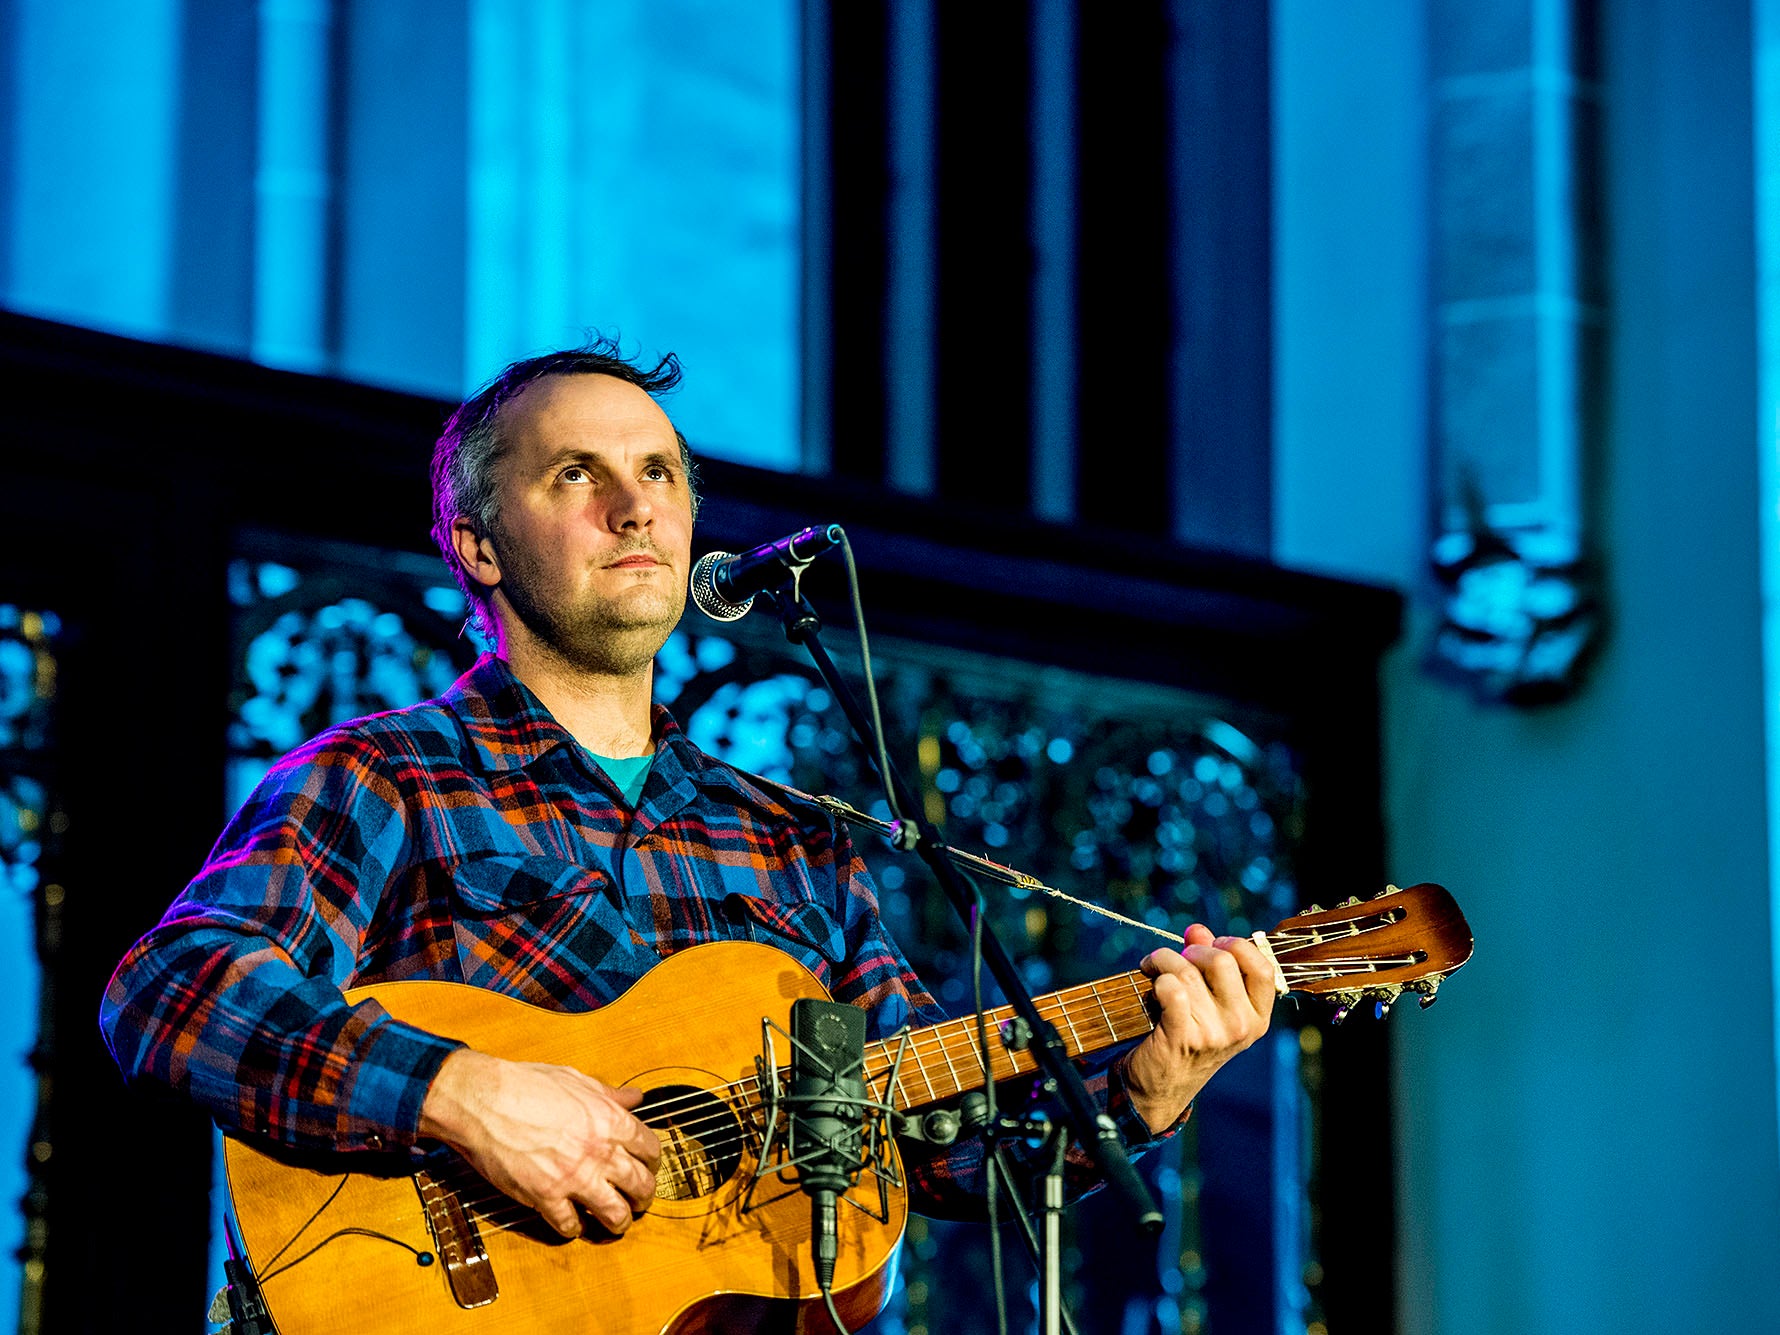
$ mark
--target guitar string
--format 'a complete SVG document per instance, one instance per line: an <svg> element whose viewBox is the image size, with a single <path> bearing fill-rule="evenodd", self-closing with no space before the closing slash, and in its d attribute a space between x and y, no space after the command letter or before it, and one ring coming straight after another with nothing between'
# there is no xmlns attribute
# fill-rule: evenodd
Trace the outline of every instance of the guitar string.
<svg viewBox="0 0 1780 1335"><path fill-rule="evenodd" d="M925 1102L935 1102L965 1089L951 1061L958 1043L975 1053L975 1043L969 1032L970 1018L948 1021L910 1034L909 1052L916 1070L932 1096ZM1050 1022L1060 1021L1073 1030L1071 1009L1085 1003L1086 1023L1093 1022L1095 1010L1106 1015L1106 1007L1098 992L1105 985L1125 980L1116 978L1076 986L1044 998L1051 1009L1039 1006L1040 1016ZM1360 960L1346 957L1311 966L1282 960L1282 970L1304 981L1321 981L1338 975L1328 964L1357 964L1367 966L1362 972L1370 972L1372 965L1396 966L1417 963L1412 957ZM647 1106L651 1118L684 1107L718 1099L721 1094L737 1090L754 1081L752 1076L728 1084L695 1090ZM866 1071L868 1081L888 1075L897 1040L887 1040L873 1058L878 1067ZM937 1087L926 1065L928 1060L944 1061L953 1087L947 1094L932 1093ZM898 1075L898 1087L907 1098L903 1078L911 1073L906 1063ZM673 1120L658 1123L645 1116L644 1123L655 1129L676 1125ZM1124 1010L1120 1019L1136 1019L1138 1009ZM1122 1041L1109 1025L1109 1042ZM930 1039L935 1048L923 1048L923 1039ZM948 1034L944 1030L956 1026L957 1033ZM1084 1051L1078 1035L1077 1052ZM992 1013L1007 1013L1005 1006ZM679 1125L698 1126L695 1121ZM1011 1074L1021 1074L1016 1065ZM1139 977L1135 971L1127 977Z"/></svg>
<svg viewBox="0 0 1780 1335"><path fill-rule="evenodd" d="M695 1143L697 1153L706 1161L736 1155L760 1137L754 1114L766 1107L755 1076L749 1076L732 1083L649 1106L643 1121L653 1129L674 1129ZM511 1228L538 1219L536 1213L488 1185L488 1191L472 1196L459 1195L466 1208L479 1209L496 1228ZM671 1102L683 1104L699 1100L716 1105L698 1117L661 1122L651 1119ZM1142 1031L1135 1027L1139 1014L1145 1017L1144 1029L1148 1028L1147 1009L1128 1004L1115 1013L1118 1020L1134 1024L1128 1038ZM683 1166L669 1154L669 1181L682 1181L698 1177L697 1165ZM868 1060L865 1076L868 1085L889 1076L888 1052L875 1064ZM1010 1058L1008 1067L996 1062L996 1079L1030 1072L1035 1062L1022 1071L1016 1058ZM725 1134L706 1140L696 1133L698 1128L718 1128ZM948 1026L941 1025L929 1031L944 1046L949 1036L936 1032ZM1097 1014L1105 1008L1098 1003L1091 1009L1083 1007L1083 1014ZM1118 1041L1119 1029L1108 1028L1109 1041ZM1097 984L1089 984L1069 991L1091 991ZM952 1092L964 1092L962 1080ZM893 1050L895 1039L881 1045ZM721 1098L722 1093L733 1093L737 1097ZM514 1213L502 1217L509 1206ZM492 1201L498 1208L485 1209ZM968 1021L952 1021L960 1026ZM1041 1007L1041 1016L1049 1018Z"/></svg>
<svg viewBox="0 0 1780 1335"><path fill-rule="evenodd" d="M754 1096L760 1093L757 1075L708 1090L697 1091L650 1106L650 1116L701 1100L715 1105L710 1112L682 1121L643 1121L653 1129L669 1131L691 1145L691 1156L670 1149L665 1155L666 1177L672 1186L699 1181L712 1163L733 1149L738 1163L743 1149L760 1136L752 1115L766 1106L761 1099L719 1097L728 1093L739 1095L751 1085ZM1425 955L1368 959L1344 956L1309 962L1280 958L1385 928L1402 920L1400 916L1368 924L1352 923L1347 931L1282 928L1266 937L1284 976L1302 981L1321 981L1352 974L1375 974L1379 969L1425 962ZM475 1181L478 1189L453 1188L463 1209L475 1212L493 1231L508 1231L529 1225L547 1227L535 1211L499 1191L459 1159L447 1168L450 1177ZM1148 1005L1124 1003L1109 1011L1099 989L1125 982L1135 987L1136 972L1077 986L1045 998L1077 1039L1077 1052L1085 1051L1068 1012L1079 994L1085 992L1099 1012L1107 1034L1106 1045L1140 1035L1142 1027L1122 1036L1119 1029L1124 1021L1150 1020ZM949 1024L960 1026L963 1041L982 1069L980 1056L968 1031L969 1020L955 1020L909 1034L907 1050L934 1103L952 1094L933 1096L935 1087L927 1070L921 1045L923 1036L932 1036L958 1088L951 1093L961 1092L945 1031ZM892 1103L894 1093L902 1093L902 1070L897 1070L896 1091L889 1089L889 1078L894 1068L891 1040L878 1044L877 1067L863 1072L867 1085L884 1078L883 1099ZM329 1242L348 1233L365 1233L361 1228L338 1231L282 1266L277 1264L289 1244L270 1260L274 1274L301 1263ZM699 1130L710 1125L731 1133L706 1143ZM1009 1075L1021 1075L1017 1053L1008 1052ZM369 1234L414 1250L405 1243L373 1232ZM346 1183L344 1178L327 1200L331 1202ZM1053 1020L1042 1005L1038 1007L1041 1018ZM996 1062L993 1078L1004 1079ZM1004 1016L1012 1008L997 1008Z"/></svg>
<svg viewBox="0 0 1780 1335"><path fill-rule="evenodd" d="M1068 998L1049 1015L1041 1007L1040 1016L1048 1021L1059 1019L1074 1033L1076 1054L1136 1037L1149 1028L1148 1005L1134 1006L1125 1001L1116 1015L1107 1008L1098 983L1073 990L1088 992L1090 1004L1084 1005L1081 998ZM652 1116L688 1103L715 1102L720 1091L737 1090L754 1082L754 1076L728 1085L699 1091L649 1105L647 1112ZM970 1021L964 1018L925 1031L948 1057L960 1042L976 1048L966 1029ZM890 1051L896 1040L881 1043L877 1052L868 1055L863 1074L868 1083L890 1076ZM1351 972L1370 976L1380 967L1406 966L1419 962L1413 957L1382 957L1370 960L1346 961L1363 965ZM1314 972L1314 982L1340 976L1337 970L1325 967L1294 966L1293 973ZM957 1078L956 1066L949 1066L945 1074L953 1078L953 1088L924 1101L934 1102L964 1090L965 1082ZM659 1124L688 1130L703 1125L699 1118L667 1122ZM1080 1016L1092 1039L1088 1045L1082 1042L1072 1016ZM996 1079L1025 1073L1013 1058L1004 1076L998 1064ZM721 1122L729 1115L721 1108L704 1116ZM911 1042L921 1061L930 1055ZM901 1088L907 1067L898 1072L897 1084ZM935 1088L923 1069L923 1083ZM943 1032L953 1026L959 1026L959 1033ZM656 1128L656 1123L645 1117L644 1123ZM1144 1018L1141 1026L1135 1023L1140 1015ZM980 1055L976 1070L981 1071ZM1134 1026L1125 1033L1128 1022Z"/></svg>
<svg viewBox="0 0 1780 1335"><path fill-rule="evenodd" d="M754 1116L766 1106L753 1076L719 1088L736 1092L740 1097L716 1101L721 1105L699 1118L661 1124L642 1119L654 1129L676 1129L692 1142L694 1158L683 1160L675 1150L663 1155L670 1167L657 1175L673 1185L698 1181L702 1170L733 1156L738 1162L747 1149L761 1138ZM479 1214L479 1222L498 1232L527 1227L547 1227L536 1212L474 1176L466 1164L459 1166L459 1177L477 1184L473 1189L457 1188L462 1206ZM1148 1022L1148 1007L1127 1003L1113 1011L1116 1020L1135 1024L1140 1014ZM1031 1072L1037 1063L1021 1070L1018 1058L1009 1053L1009 1067L995 1063L997 1080ZM718 1127L724 1134L705 1141L691 1129L700 1125ZM888 1066L868 1074L868 1083L888 1074ZM783 1164L769 1175L784 1171ZM1109 1034L1117 1036L1118 1029L1109 1029ZM660 1105L648 1109L653 1114ZM714 1100L716 1091L707 1092Z"/></svg>
<svg viewBox="0 0 1780 1335"><path fill-rule="evenodd" d="M706 1159L748 1142L754 1135L744 1124L752 1122L752 1114L764 1105L761 1101L720 1097L740 1092L751 1084L755 1095L759 1093L757 1077L750 1077L708 1090L698 1090L650 1106L651 1117L700 1101L716 1105L712 1111L683 1122L642 1120L653 1129L670 1129L691 1140ZM1121 978L1102 980L1064 990L1045 999L1073 1031L1068 1012L1085 992L1107 1023L1107 1042L1123 1041L1099 991L1108 983L1130 982L1135 988L1136 972ZM1355 963L1365 966L1353 972L1376 973L1379 965L1411 964L1421 962L1412 957L1354 961L1351 956L1309 963L1286 959L1278 960L1283 974L1294 975L1301 981L1323 981L1340 975L1341 969L1331 966ZM915 1067L932 1095L934 1087L921 1044L923 1036L932 1037L959 1093L963 1087L951 1062L951 1049L945 1023L909 1035L908 1045L915 1058ZM1298 935L1283 930L1269 935L1269 943L1288 954L1322 943L1320 933L1307 933L1312 939L1299 946ZM868 1083L891 1074L890 1043L883 1043L876 1055L875 1068L864 1073ZM706 1125L739 1129L740 1133L707 1143L698 1134ZM473 1208L493 1199L507 1201L530 1217L536 1214L497 1191L492 1196L465 1203ZM1149 1021L1147 1004L1133 1009L1122 1005L1117 1020L1135 1020L1139 1014ZM1395 921L1389 919L1340 934L1343 939L1381 929ZM676 1156L670 1155L669 1180L686 1179ZM974 1053L966 1019L948 1022L959 1027L964 1044ZM1009 1055L1010 1075L1021 1074L1017 1057ZM1049 1022L1052 1018L1041 1004L1038 1014ZM887 1102L892 1097L887 1078L884 1092ZM906 1095L898 1070L897 1089ZM1141 1026L1125 1037L1135 1037L1142 1032ZM998 1065L996 1079L1002 1078ZM1004 1015L1009 1008L999 1008ZM1078 1052L1082 1050L1078 1037Z"/></svg>
<svg viewBox="0 0 1780 1335"><path fill-rule="evenodd" d="M952 1025L958 1025L961 1041L974 1050L975 1040L968 1030L973 1020L949 1020L910 1033L910 1053L915 1059L915 1068L929 1088L933 1088L933 1080L927 1071L924 1059L927 1055L920 1046L923 1034L931 1034L938 1045L938 1058L951 1065L951 1048L947 1047L947 1036L942 1032ZM1343 955L1342 958L1312 963L1287 958L1277 959L1283 974L1295 975L1304 981L1320 981L1333 976L1328 966L1332 963L1370 965L1375 962L1390 967L1407 967L1421 962L1409 955L1402 958L1358 959ZM1056 1017L1071 1024L1068 1009L1084 992L1101 1010L1098 989L1109 984L1123 983L1126 977L1137 977L1137 969L1129 975L1115 975L1110 979L1099 979L1093 983L1084 983L1053 993L1044 1002L1056 1007ZM1321 938L1300 944L1287 941L1291 933L1284 929L1266 935L1276 954L1294 954L1313 945L1323 945ZM681 1096L650 1105L651 1113L670 1109L678 1102L691 1102L704 1097L715 1091L692 1091L691 1095ZM1372 933L1392 924L1381 922L1375 926L1358 927L1357 933L1341 933L1342 940L1351 940L1355 934ZM1046 1021L1053 1018L1041 1004L1037 1011ZM1011 1007L997 1007L996 1015L1011 1015ZM894 1045L898 1040L886 1040L886 1045ZM956 1070L952 1070L951 1075L956 1081ZM736 1088L732 1085L717 1088Z"/></svg>
<svg viewBox="0 0 1780 1335"><path fill-rule="evenodd" d="M910 1035L909 1047L915 1067L931 1096L924 1102L934 1102L962 1091L966 1087L951 1059L961 1044L975 1052L974 1040L968 1035L969 1018L947 1022ZM721 1097L755 1083L752 1076L724 1085L697 1089L649 1104L643 1122L656 1130L674 1127L693 1135L709 1120L719 1125L729 1118L729 1101ZM1079 1010L1088 1029L1111 1019L1099 990L1108 980L1101 980L1045 998L1051 1008L1040 1007L1041 1018L1076 1029L1070 1013ZM1314 966L1287 963L1286 970L1303 981L1324 981L1341 975L1330 964L1355 964L1357 973L1375 973L1375 966L1392 967L1416 964L1414 957L1382 957L1363 961L1344 957ZM1135 1021L1144 1008L1125 1003L1117 1017L1120 1025L1105 1024L1106 1039L1095 1034L1094 1046L1106 1046L1144 1032L1140 1027L1121 1037L1120 1029L1125 1021ZM864 1075L869 1082L889 1076L896 1040L888 1040L866 1059ZM952 1088L942 1095L926 1065L930 1059L947 1063L942 1075L950 1078ZM709 1102L722 1105L700 1117L677 1119L671 1115ZM907 1062L897 1073L897 1090L908 1104L905 1076L910 1075ZM1014 1061L1007 1075L1025 1074ZM1077 1034L1076 1052L1086 1051ZM1071 994L1087 992L1086 999ZM754 1104L742 1109L752 1113ZM982 1069L979 1055L976 1070ZM666 1120L653 1120L667 1114Z"/></svg>
<svg viewBox="0 0 1780 1335"><path fill-rule="evenodd" d="M706 1159L723 1157L727 1152L738 1152L759 1137L752 1115L765 1108L765 1100L760 1098L757 1077L750 1075L739 1080L651 1105L645 1111L650 1115L640 1119L654 1130L678 1129L698 1144L698 1150ZM514 1205L519 1211L519 1223L537 1218L535 1213L488 1184L489 1191L475 1196L462 1198L466 1208L480 1208L491 1202ZM685 1105L696 1102L716 1104L709 1111L685 1120L654 1121L663 1109L675 1104ZM887 1052L874 1070L868 1059L865 1075L868 1085L889 1076L890 1068ZM1129 1004L1116 1014L1120 1020L1135 1023L1139 1015L1147 1016L1147 1010ZM1033 1066L1022 1072L1015 1058L1009 1070L996 1062L996 1078L1001 1079L1029 1072ZM724 1136L705 1141L692 1131L701 1126L714 1126L726 1132ZM947 1026L941 1025L929 1030L943 1045L947 1036L934 1032ZM965 1087L961 1081L950 1093L962 1093ZM896 1040L889 1040L881 1046L893 1050ZM1136 1037L1139 1031L1134 1028L1129 1037ZM952 1095L942 1093L935 1101ZM949 1024L963 1024L967 1021L953 1021ZM782 1067L778 1070L782 1076L787 1070ZM1070 991L1086 990L1091 985ZM499 1218L491 1211L488 1217Z"/></svg>
<svg viewBox="0 0 1780 1335"><path fill-rule="evenodd" d="M913 1059L913 1073L906 1062L898 1073L899 1086L909 1074L918 1074L930 1090L936 1087L925 1067L928 1057L948 1061L946 1074L956 1079L956 1068L948 1064L956 1043L975 1048L975 1041L968 1031L972 1018L966 1016L910 1033L909 1054ZM1049 1022L1060 1020L1073 1031L1075 1015L1084 1014L1090 1022L1097 1010L1103 1020L1111 1020L1100 990L1126 980L1122 976L1064 990L1044 999L1038 1014ZM1341 957L1313 965L1282 960L1282 971L1310 982L1339 976L1339 971L1330 965L1354 965L1353 973L1374 972L1381 968L1408 967L1423 961L1413 956L1384 956L1376 957ZM879 1050L867 1058L868 1067L875 1061L885 1064L867 1074L873 1079L887 1074L899 1039L889 1039L875 1045ZM738 1088L743 1080L648 1105L651 1113L667 1110L679 1103L702 1100L718 1090ZM1003 1006L989 1013L1004 1019L1011 1015L1011 1009ZM922 1046L925 1039L937 1046L932 1051ZM1134 1017L1138 1010L1125 1010L1124 1018ZM935 1094L927 1103L947 1096ZM1085 1050L1078 1037L1077 1052ZM1126 977L1135 978L1142 976L1135 971Z"/></svg>
<svg viewBox="0 0 1780 1335"><path fill-rule="evenodd" d="M678 1184L699 1178L699 1167L734 1153L738 1159L745 1148L760 1137L752 1115L765 1107L765 1100L747 1096L760 1094L757 1077L753 1076L651 1105L643 1123L656 1130L667 1130L692 1143L693 1161L684 1163L677 1151L668 1151L668 1181ZM1080 998L1069 998L1070 993L1087 992L1093 999L1093 1009L1083 1006L1082 1013L1092 1021L1094 1009L1101 1013L1107 1037L1102 1046L1140 1035L1142 1028L1120 1037L1124 1022L1150 1021L1148 1006L1125 1003L1108 1012L1097 990L1116 978L1068 989L1045 999L1058 1002L1057 1015L1067 1021L1069 1007ZM489 1191L467 1194L460 1188L459 1199L466 1209L476 1209L496 1230L517 1227L540 1219L535 1212L484 1182ZM1347 958L1314 966L1296 963L1289 971L1331 978L1344 975L1328 963L1357 963L1365 967L1347 970L1345 976L1374 976L1377 966L1410 965L1421 962L1412 956L1355 961ZM685 1119L651 1120L667 1108L703 1101L714 1105L708 1112ZM889 1052L896 1040L881 1042L880 1065L863 1073L868 1084L890 1075ZM1037 1063L1022 1071L1017 1055L1009 1053L1006 1073L997 1061L994 1075L997 1080L1030 1073ZM946 1050L949 1039L942 1031L950 1024L967 1025L969 1020L957 1020L925 1030ZM700 1134L701 1129L715 1127L727 1134L707 1140ZM965 1090L961 1081L951 1093L938 1096L939 1100ZM973 1042L966 1032L961 1036L966 1045ZM502 1218L509 1208L516 1213L510 1218ZM1052 1019L1041 1006L1041 1018ZM743 1097L720 1097L728 1093Z"/></svg>
<svg viewBox="0 0 1780 1335"><path fill-rule="evenodd" d="M1268 934L1268 940L1288 981L1295 977L1301 981L1321 981L1334 976L1328 966L1332 964L1379 964L1388 967L1405 967L1422 962L1412 957L1386 957L1370 960L1347 957L1315 962L1303 962L1283 957L1329 942L1320 935L1298 944L1287 929ZM933 1083L922 1060L927 1054L920 1049L921 1034L934 1034L940 1045L939 1058L949 1063L951 1055L940 1032L952 1023L964 1027L963 1042L973 1046L975 1042L968 1032L969 1019L945 1022L911 1034L910 1047L916 1070L931 1089ZM1125 980L1123 975L1055 992L1044 1000L1058 1003L1058 1017L1069 1023L1067 1009L1074 994L1085 992L1092 998L1097 987ZM1340 939L1345 940L1390 926L1393 922L1382 922L1339 934ZM651 1106L652 1112L673 1106L674 1100L666 1100ZM694 1099L703 1097L708 1091L698 1091L683 1098ZM1040 1018L1052 1019L1040 1006ZM997 1011L1009 1011L1006 1006Z"/></svg>

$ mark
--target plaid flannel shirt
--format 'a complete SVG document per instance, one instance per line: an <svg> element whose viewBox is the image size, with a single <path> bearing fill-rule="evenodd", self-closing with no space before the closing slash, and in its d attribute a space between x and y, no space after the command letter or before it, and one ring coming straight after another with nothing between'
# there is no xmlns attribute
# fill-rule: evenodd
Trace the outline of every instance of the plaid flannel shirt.
<svg viewBox="0 0 1780 1335"><path fill-rule="evenodd" d="M227 827L201 872L117 967L102 1003L101 1029L126 1079L151 1078L188 1093L224 1126L307 1148L380 1150L413 1145L425 1091L454 1043L392 1018L375 999L347 1005L342 989L392 980L431 979L473 984L562 1011L590 1011L616 999L665 954L716 939L758 939L788 951L842 1000L865 1008L871 1038L946 1019L882 926L870 877L845 828L799 796L727 765L692 745L662 706L654 710L655 761L633 814L609 778L500 660L485 656L440 699L332 728L279 760ZM969 1215L980 1192L981 1150L967 1143L911 1164L911 1182L928 1212ZM1132 1144L1149 1138L1115 1077L1091 1081ZM1093 1185L1076 1150L1072 1187Z"/></svg>

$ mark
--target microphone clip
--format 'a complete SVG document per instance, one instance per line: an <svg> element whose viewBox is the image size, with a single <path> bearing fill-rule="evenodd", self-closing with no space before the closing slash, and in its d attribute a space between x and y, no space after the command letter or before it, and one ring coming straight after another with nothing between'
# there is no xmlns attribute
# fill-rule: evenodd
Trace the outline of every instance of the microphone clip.
<svg viewBox="0 0 1780 1335"><path fill-rule="evenodd" d="M762 1054L755 1059L756 1085L759 1092L758 1155L738 1208L743 1215L771 1201L755 1201L761 1182L771 1177L796 1189L812 1189L804 1177L816 1160L828 1158L833 1169L833 1152L841 1146L822 1140L802 1153L793 1153L791 1124L813 1103L844 1103L856 1109L860 1126L857 1155L850 1155L844 1169L844 1188L835 1196L881 1222L889 1221L889 1189L902 1189L905 1184L892 1148L901 1117L891 1101L899 1086L899 1074L910 1043L910 1030L903 1029L889 1070L880 1076L865 1075L863 1059L842 1065L831 1062L769 1017L762 1017ZM790 1093L791 1067L779 1064L776 1035L831 1080L864 1079L863 1097L842 1101L827 1095L814 1096ZM859 1200L852 1190L866 1173L877 1185L876 1208ZM881 1096L872 1088L881 1077L883 1083Z"/></svg>

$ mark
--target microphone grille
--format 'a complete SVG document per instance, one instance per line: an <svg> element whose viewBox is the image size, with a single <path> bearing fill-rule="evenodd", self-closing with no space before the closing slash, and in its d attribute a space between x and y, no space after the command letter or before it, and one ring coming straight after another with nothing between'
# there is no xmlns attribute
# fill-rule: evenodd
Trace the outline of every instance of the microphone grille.
<svg viewBox="0 0 1780 1335"><path fill-rule="evenodd" d="M690 597L699 610L712 619L725 622L739 620L751 610L755 598L738 603L726 598L717 591L714 582L716 568L720 562L730 557L730 552L713 551L700 558L693 567L690 578Z"/></svg>

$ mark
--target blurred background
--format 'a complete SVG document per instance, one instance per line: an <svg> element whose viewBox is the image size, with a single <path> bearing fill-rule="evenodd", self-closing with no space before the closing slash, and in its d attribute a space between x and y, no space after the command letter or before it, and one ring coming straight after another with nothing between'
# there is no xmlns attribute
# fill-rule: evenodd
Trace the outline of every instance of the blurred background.
<svg viewBox="0 0 1780 1335"><path fill-rule="evenodd" d="M858 551L893 741L953 840L1162 927L1254 931L1302 907L1429 880L1453 890L1479 946L1433 1007L1332 1025L1328 1006L1284 1004L1270 1038L1219 1076L1185 1134L1144 1161L1170 1222L1152 1247L1099 1198L1073 1212L1067 1280L1081 1331L1375 1335L1780 1329L1774 842L1780 723L1780 4L1773 0L1168 0L947 3L943 0L0 0L0 362L6 378L0 601L0 1320L24 1331L200 1331L218 1268L213 1132L189 1107L122 1087L96 1035L108 970L195 870L225 817L273 757L332 721L433 695L472 659L460 598L427 548L426 457L450 406L511 359L606 333L687 367L668 407L708 469L700 546L737 548L813 522L844 522ZM768 622L685 624L661 656L658 690L700 742L762 773L871 802L837 709ZM985 1231L916 1221L880 1333L983 1329L989 1319ZM1001 897L991 916L1036 988L1127 969L1148 939L1041 899ZM966 1002L962 933L920 873L874 845L886 917L946 1005ZM834 571L811 584L843 663L852 628ZM1017 1329L1032 1324L1031 1270L1009 1234L1009 1302Z"/></svg>

